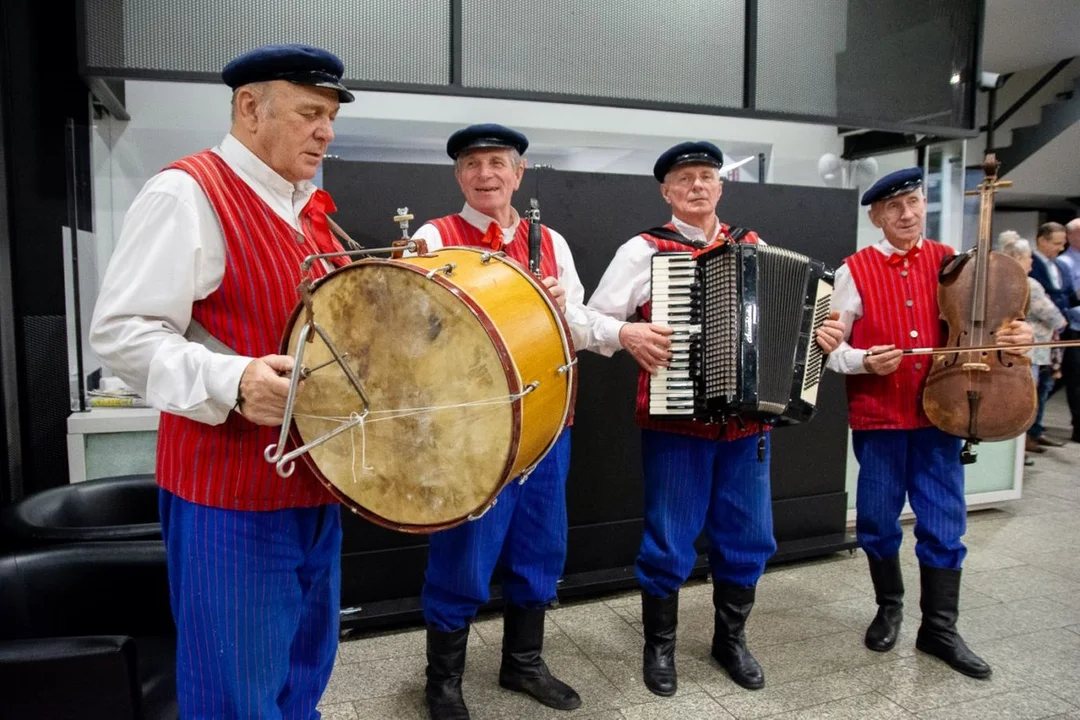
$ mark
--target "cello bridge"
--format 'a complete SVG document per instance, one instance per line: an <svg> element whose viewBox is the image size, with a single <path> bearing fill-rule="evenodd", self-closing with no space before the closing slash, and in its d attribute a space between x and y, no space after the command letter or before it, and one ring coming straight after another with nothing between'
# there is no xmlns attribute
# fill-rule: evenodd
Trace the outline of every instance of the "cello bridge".
<svg viewBox="0 0 1080 720"><path fill-rule="evenodd" d="M967 362L962 365L962 371L968 371L989 372L991 368L988 364L979 362Z"/></svg>

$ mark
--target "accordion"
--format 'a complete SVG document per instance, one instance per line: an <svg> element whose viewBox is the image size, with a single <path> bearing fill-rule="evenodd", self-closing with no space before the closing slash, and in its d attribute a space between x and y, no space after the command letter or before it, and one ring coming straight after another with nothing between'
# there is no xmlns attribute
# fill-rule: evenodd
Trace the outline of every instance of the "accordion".
<svg viewBox="0 0 1080 720"><path fill-rule="evenodd" d="M658 419L721 422L736 416L775 425L810 421L816 409L818 387L823 368L823 354L814 337L828 316L834 273L820 262L792 251L763 245L726 243L694 257L690 252L663 252L652 256L652 322L673 328L671 365L650 378L649 415Z"/></svg>

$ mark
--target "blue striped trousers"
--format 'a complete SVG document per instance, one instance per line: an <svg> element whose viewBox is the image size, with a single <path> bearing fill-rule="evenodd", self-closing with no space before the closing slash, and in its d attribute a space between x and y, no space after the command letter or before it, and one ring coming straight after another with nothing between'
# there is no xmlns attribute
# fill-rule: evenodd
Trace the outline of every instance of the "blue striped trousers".
<svg viewBox="0 0 1080 720"><path fill-rule="evenodd" d="M871 558L884 559L898 555L903 534L899 520L907 496L915 516L916 554L921 564L945 569L960 569L967 550L961 540L966 528L966 507L964 495L964 473L959 457L961 440L934 427L912 430L873 430L852 432L853 450L859 464L856 507L857 513L856 527L859 544Z"/></svg>
<svg viewBox="0 0 1080 720"><path fill-rule="evenodd" d="M177 688L181 718L225 720L254 718L312 720L321 717L315 709L329 679L335 659L339 628L341 527L339 505L260 512L227 510L197 505L161 489L159 509L166 548L172 610L178 631Z"/></svg>
<svg viewBox="0 0 1080 720"><path fill-rule="evenodd" d="M765 461L758 462L756 436L730 441L714 441L666 432L642 430L642 439L645 500L645 527L636 565L637 576L643 589L654 597L665 597L677 591L688 578L697 558L694 542L704 527L710 546L709 561L713 579L742 587L754 586L764 571L766 561L777 551L773 531L769 469L771 442L767 436Z"/></svg>
<svg viewBox="0 0 1080 720"><path fill-rule="evenodd" d="M479 608L489 600L489 587L496 568L501 571L504 601L528 609L546 607L556 599L556 586L565 564L567 539L566 484L570 455L570 433L567 429L523 485L515 480L502 490L494 507L479 519L431 535L428 562L421 598L424 618L428 625L444 633L461 629L474 618Z"/></svg>

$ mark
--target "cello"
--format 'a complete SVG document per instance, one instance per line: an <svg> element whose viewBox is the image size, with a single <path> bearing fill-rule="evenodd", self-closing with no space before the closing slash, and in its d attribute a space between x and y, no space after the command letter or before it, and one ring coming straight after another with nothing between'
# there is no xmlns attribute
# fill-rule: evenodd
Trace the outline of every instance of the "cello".
<svg viewBox="0 0 1080 720"><path fill-rule="evenodd" d="M1012 439L1024 433L1034 421L1037 409L1036 390L1029 357L1004 352L996 343L996 333L1013 321L1025 319L1029 297L1026 273L1016 259L991 250L991 226L995 191L1013 183L997 179L999 163L993 153L986 155L983 167L985 178L976 191L969 192L980 196L980 216L977 248L945 260L939 274L938 302L942 320L948 324L948 346L932 351L935 356L923 393L923 407L930 421L943 431L966 440L961 457L965 464L975 461L974 445L982 440L997 441Z"/></svg>

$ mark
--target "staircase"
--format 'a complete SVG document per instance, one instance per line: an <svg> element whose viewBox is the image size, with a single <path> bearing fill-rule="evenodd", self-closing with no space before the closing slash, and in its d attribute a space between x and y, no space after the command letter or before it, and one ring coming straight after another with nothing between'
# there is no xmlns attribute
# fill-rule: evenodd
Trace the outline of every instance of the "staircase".
<svg viewBox="0 0 1080 720"><path fill-rule="evenodd" d="M994 149L1001 164L999 175L1005 176L1053 140L1080 121L1080 77L1073 80L1055 102L1043 106L1040 121L1036 124L1012 129L1012 144ZM1074 158L1061 158L1066 162L1075 162Z"/></svg>

